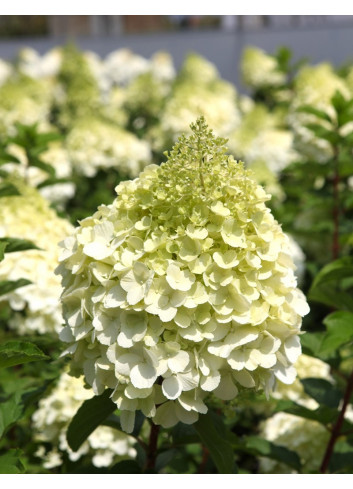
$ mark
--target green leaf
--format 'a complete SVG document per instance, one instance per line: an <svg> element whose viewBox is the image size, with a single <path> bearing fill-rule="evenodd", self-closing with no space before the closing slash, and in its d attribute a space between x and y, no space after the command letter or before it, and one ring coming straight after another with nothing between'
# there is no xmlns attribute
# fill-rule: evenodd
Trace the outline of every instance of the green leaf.
<svg viewBox="0 0 353 489"><path fill-rule="evenodd" d="M0 261L4 260L5 254L5 250L7 246L7 242L1 242L0 240Z"/></svg>
<svg viewBox="0 0 353 489"><path fill-rule="evenodd" d="M7 294L12 291L16 289L32 283L32 282L26 279L19 279L15 281L0 281L0 296Z"/></svg>
<svg viewBox="0 0 353 489"><path fill-rule="evenodd" d="M1 150L0 151L0 166L5 164L10 163L19 164L20 162L20 160L16 157L10 153L5 152L7 151Z"/></svg>
<svg viewBox="0 0 353 489"><path fill-rule="evenodd" d="M248 452L256 456L260 456L269 458L285 464L293 468L298 471L300 471L301 467L300 459L297 453L283 446L280 446L262 438L255 436L250 436L245 438L245 447Z"/></svg>
<svg viewBox="0 0 353 489"><path fill-rule="evenodd" d="M327 406L331 408L337 408L341 400L342 396L341 392L328 381L320 378L306 378L300 380L304 388L305 393L317 401L319 404Z"/></svg>
<svg viewBox="0 0 353 489"><path fill-rule="evenodd" d="M329 469L330 473L352 473L353 449L353 441L340 440L336 442L333 454L332 454L329 465Z"/></svg>
<svg viewBox="0 0 353 489"><path fill-rule="evenodd" d="M347 101L340 91L336 90L335 94L334 95L331 99L331 101L337 113L338 111L338 113L343 110L344 110L347 104Z"/></svg>
<svg viewBox="0 0 353 489"><path fill-rule="evenodd" d="M336 420L338 415L338 410L330 408L326 406L321 406L315 410L309 409L298 404L292 401L280 400L277 404L276 408L276 412L284 412L308 419L312 420L317 421L326 426Z"/></svg>
<svg viewBox="0 0 353 489"><path fill-rule="evenodd" d="M303 351L303 353L311 355L318 356L320 351L321 345L321 344L326 333L322 331L318 332L313 332L315 333L309 332L305 332L305 334L301 336L301 343Z"/></svg>
<svg viewBox="0 0 353 489"><path fill-rule="evenodd" d="M25 467L20 457L22 456L23 452L19 449L11 449L5 454L0 456L0 474L21 474L25 473Z"/></svg>
<svg viewBox="0 0 353 489"><path fill-rule="evenodd" d="M3 242L7 245L6 249L6 253L21 251L23 251L33 249L39 249L32 241L17 238L13 238L3 237L4 238L0 238L0 247Z"/></svg>
<svg viewBox="0 0 353 489"><path fill-rule="evenodd" d="M336 284L332 282L333 283L326 283L314 288L309 290L308 296L309 300L324 304L328 306L336 309L337 308L343 310L353 311L353 301L352 294L346 292L340 289Z"/></svg>
<svg viewBox="0 0 353 489"><path fill-rule="evenodd" d="M67 178L57 178L51 177L53 178L49 178L37 185L37 187L38 189L43 188L47 186L63 183L67 183L73 181Z"/></svg>
<svg viewBox="0 0 353 489"><path fill-rule="evenodd" d="M73 451L77 451L82 444L95 429L111 414L117 409L116 404L109 398L113 390L107 389L103 394L94 397L84 402L73 418L68 428L67 435L67 440L70 447Z"/></svg>
<svg viewBox="0 0 353 489"><path fill-rule="evenodd" d="M21 400L20 394L17 392L5 401L0 402L0 439L8 429L21 418L23 413L24 407Z"/></svg>
<svg viewBox="0 0 353 489"><path fill-rule="evenodd" d="M0 346L0 368L8 367L12 366L31 362L35 361L48 359L49 357L42 352L37 346L31 343L22 341L8 341Z"/></svg>
<svg viewBox="0 0 353 489"><path fill-rule="evenodd" d="M20 193L16 187L12 184L8 183L0 183L0 197L16 196L21 194Z"/></svg>
<svg viewBox="0 0 353 489"><path fill-rule="evenodd" d="M200 415L199 420L193 425L202 442L208 449L211 457L216 466L219 473L226 474L237 473L235 462L235 459L232 446L228 440L221 433L226 429L224 424L220 432L219 423L223 421L213 413L210 411L204 415Z"/></svg>
<svg viewBox="0 0 353 489"><path fill-rule="evenodd" d="M306 124L306 127L314 133L318 138L327 140L330 144L337 144L339 141L339 135L333 131L327 129L319 124L309 123L310 124Z"/></svg>
<svg viewBox="0 0 353 489"><path fill-rule="evenodd" d="M46 133L37 133L36 137L36 141L38 145L46 146L49 142L58 141L63 139L62 135L59 133L53 132L50 132Z"/></svg>
<svg viewBox="0 0 353 489"><path fill-rule="evenodd" d="M335 311L326 317L323 322L327 328L327 332L322 341L320 348L320 353L327 353L335 351L343 345L353 340L353 313L348 311Z"/></svg>
<svg viewBox="0 0 353 489"><path fill-rule="evenodd" d="M346 277L353 276L353 257L346 256L330 263L320 270L312 284L312 289L327 282L335 280L336 281Z"/></svg>
<svg viewBox="0 0 353 489"><path fill-rule="evenodd" d="M174 448L159 453L156 459L155 468L157 472L159 472L166 466L177 456L179 452Z"/></svg>
<svg viewBox="0 0 353 489"><path fill-rule="evenodd" d="M47 173L52 177L55 177L56 173L54 167L53 167L49 164L44 162L37 157L35 156L31 156L29 162L30 166L34 166L39 168Z"/></svg>
<svg viewBox="0 0 353 489"><path fill-rule="evenodd" d="M317 109L316 108L309 105L303 105L296 110L299 112L308 113L314 115L323 120L325 120L329 122L333 122L332 121L329 115L324 111Z"/></svg>

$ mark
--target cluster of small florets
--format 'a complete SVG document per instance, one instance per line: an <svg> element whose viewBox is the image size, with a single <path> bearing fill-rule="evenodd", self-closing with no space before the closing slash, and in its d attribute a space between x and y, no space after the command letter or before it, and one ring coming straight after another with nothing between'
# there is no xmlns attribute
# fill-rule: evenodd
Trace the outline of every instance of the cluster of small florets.
<svg viewBox="0 0 353 489"><path fill-rule="evenodd" d="M179 422L192 423L208 410L204 400L211 392L222 400L234 399L240 389L263 389L269 394L276 380L292 384L296 375L294 364L301 352L299 337L302 317L309 311L304 295L297 289L293 263L288 251L288 239L265 204L269 196L251 177L241 164L226 154L225 140L214 137L201 117L192 127L193 134L188 138L182 136L169 155L168 161L160 166L149 165L137 179L119 184L117 188L118 198L109 206L101 206L94 215L83 220L73 235L64 241L58 272L62 274L64 290L62 298L66 326L61 333L62 340L70 343L67 352L72 355L72 369L77 372L84 372L86 380L98 395L107 387L113 389L112 399L122 411L121 420L125 431L132 431L135 410L140 410L157 424L167 427Z"/></svg>
<svg viewBox="0 0 353 489"><path fill-rule="evenodd" d="M276 87L284 84L286 80L286 74L279 69L278 63L275 57L269 55L259 48L253 47L247 47L243 53L241 61L241 72L245 84L256 90L268 87Z"/></svg>
<svg viewBox="0 0 353 489"><path fill-rule="evenodd" d="M151 151L148 143L137 138L135 135L113 125L94 118L81 120L76 122L67 137L66 143L69 156L73 167L77 174L82 174L89 177L93 177L99 169L116 168L123 175L130 177L136 177L142 169L151 159Z"/></svg>
<svg viewBox="0 0 353 489"><path fill-rule="evenodd" d="M54 211L50 209L49 204L36 190L26 186L20 178L12 177L9 181L19 189L21 195L17 196L2 197L0 209L0 237L18 238L32 241L39 249L26 250L7 254L5 259L0 264L0 280L17 280L24 277L33 283L15 290L6 295L1 297L1 301L8 301L12 309L16 311L9 321L9 325L21 334L27 334L34 331L42 333L58 331L61 327L63 321L59 298L62 289L59 278L53 274L58 262L58 242L74 230L69 222L58 217Z"/></svg>
<svg viewBox="0 0 353 489"><path fill-rule="evenodd" d="M44 459L44 467L49 469L62 464L62 454L66 453L71 461L76 461L86 455L91 456L93 465L100 467L104 467L125 459L130 459L136 457L136 451L134 447L135 440L127 434L106 426L98 426L77 451L73 452L69 446L66 437L66 432L71 420L85 400L92 398L94 394L92 390L85 388L83 378L75 378L64 372L61 376L57 384L48 396L41 399L38 408L32 416L33 427L35 432L35 438L36 442L52 443L53 449L46 451L44 445L39 447L37 455Z"/></svg>

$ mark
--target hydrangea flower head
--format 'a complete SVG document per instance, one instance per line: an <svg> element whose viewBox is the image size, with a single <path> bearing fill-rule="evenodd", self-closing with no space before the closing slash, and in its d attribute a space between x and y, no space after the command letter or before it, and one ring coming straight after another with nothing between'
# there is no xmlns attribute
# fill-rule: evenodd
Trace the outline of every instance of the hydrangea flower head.
<svg viewBox="0 0 353 489"><path fill-rule="evenodd" d="M259 89L271 86L280 86L284 84L286 80L286 75L279 70L278 62L274 56L269 55L264 51L256 47L250 46L245 49L244 50L241 61L241 71L244 82L246 85L254 89Z"/></svg>
<svg viewBox="0 0 353 489"><path fill-rule="evenodd" d="M0 213L0 238L17 238L31 241L40 249L34 249L9 253L0 264L0 280L17 280L21 278L25 278L33 282L27 286L16 289L1 297L0 301L5 301L9 303L13 311L8 325L20 334L30 334L34 332L55 334L61 329L63 320L59 298L62 289L59 278L53 273L58 263L59 249L57 243L63 239L67 234L73 232L73 227L67 220L59 217L37 190L28 186L18 174L14 173L11 177L0 179L0 183L9 183L15 186L21 195L12 195L1 198Z"/></svg>
<svg viewBox="0 0 353 489"><path fill-rule="evenodd" d="M72 368L76 374L82 373L98 395L107 387L112 389L112 398L120 409L123 427L127 432L132 431L135 411L140 410L157 424L170 428L179 421L191 424L207 411L206 398L211 393L223 400L234 399L240 389L263 389L268 393L273 388L276 378L285 383L292 383L297 375L293 364L301 353L299 337L302 316L309 311L305 298L296 286L292 260L288 252L288 239L266 205L269 195L253 180L243 164L226 155L225 140L214 136L201 117L192 127L191 137L182 136L161 166L149 165L136 180L120 183L116 189L118 196L110 206L101 206L94 215L83 220L73 236L65 239L58 273L62 273L64 290L62 297L66 325L61 333L62 340L70 343L67 352L72 355Z"/></svg>

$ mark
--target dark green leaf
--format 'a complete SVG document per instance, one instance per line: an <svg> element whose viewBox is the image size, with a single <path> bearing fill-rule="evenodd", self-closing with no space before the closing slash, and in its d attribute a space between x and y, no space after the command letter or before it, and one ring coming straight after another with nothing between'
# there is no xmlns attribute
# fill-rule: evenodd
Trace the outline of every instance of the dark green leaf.
<svg viewBox="0 0 353 489"><path fill-rule="evenodd" d="M19 279L15 281L0 281L0 296L7 294L12 291L18 288L31 284L31 281L30 281L26 279Z"/></svg>
<svg viewBox="0 0 353 489"><path fill-rule="evenodd" d="M29 162L30 166L34 166L39 168L47 173L53 177L55 177L56 173L54 168L49 164L44 162L37 157L33 157L35 156L31 157Z"/></svg>
<svg viewBox="0 0 353 489"><path fill-rule="evenodd" d="M323 339L320 349L320 353L328 353L336 350L343 345L353 340L353 313L348 311L335 311L326 317L323 322L327 328L327 332Z"/></svg>
<svg viewBox="0 0 353 489"><path fill-rule="evenodd" d="M311 124L306 124L306 127L314 133L318 138L327 140L329 143L334 144L338 143L339 139L339 135L336 132L329 130L322 126L318 124L310 123Z"/></svg>
<svg viewBox="0 0 353 489"><path fill-rule="evenodd" d="M337 283L333 282L329 283L325 283L313 288L309 290L308 296L309 300L324 304L330 307L339 309L344 310L353 311L353 301L352 294L346 292L337 287Z"/></svg>
<svg viewBox="0 0 353 489"><path fill-rule="evenodd" d="M109 472L112 474L141 474L142 472L140 467L135 460L126 460L116 464L111 468Z"/></svg>
<svg viewBox="0 0 353 489"><path fill-rule="evenodd" d="M132 431L131 436L136 437L138 437L140 433L142 426L145 420L146 419L144 415L141 411L137 411L135 415L135 420L133 432Z"/></svg>
<svg viewBox="0 0 353 489"><path fill-rule="evenodd" d="M49 178L39 184L37 186L38 189L43 188L47 186L63 183L67 183L72 181L71 180L67 178Z"/></svg>
<svg viewBox="0 0 353 489"><path fill-rule="evenodd" d="M155 468L157 472L159 472L173 460L178 454L178 450L174 449L170 449L158 454L156 461Z"/></svg>
<svg viewBox="0 0 353 489"><path fill-rule="evenodd" d="M211 457L217 468L218 472L223 474L238 473L235 464L235 459L232 447L228 440L222 435L215 425L215 416L210 412L204 415L200 415L199 420L193 425L202 442L208 449Z"/></svg>
<svg viewBox="0 0 353 489"><path fill-rule="evenodd" d="M191 425L187 425L183 423L179 423L173 427L172 432L173 444L178 445L182 445L192 443L196 443L200 440L193 426Z"/></svg>
<svg viewBox="0 0 353 489"><path fill-rule="evenodd" d="M7 151L0 150L0 166L4 164L11 163L17 164L20 163L19 159L15 157L15 156L11 154L6 152Z"/></svg>
<svg viewBox="0 0 353 489"><path fill-rule="evenodd" d="M340 91L336 90L335 94L334 95L331 99L331 101L333 105L337 112L344 110L347 104L347 101Z"/></svg>
<svg viewBox="0 0 353 489"><path fill-rule="evenodd" d="M305 393L317 401L319 404L327 406L331 408L337 408L341 400L342 396L341 392L328 381L320 378L306 378L300 380L304 388Z"/></svg>
<svg viewBox="0 0 353 489"><path fill-rule="evenodd" d="M19 393L15 393L15 394L5 401L0 402L0 439L8 429L21 418L23 413L24 407L22 403L21 398Z"/></svg>
<svg viewBox="0 0 353 489"><path fill-rule="evenodd" d="M0 238L0 247L2 243L3 243L7 244L6 251L6 253L21 251L23 251L33 249L39 249L35 244L28 240L21 239L17 238L13 238L3 237L5 238Z"/></svg>
<svg viewBox="0 0 353 489"><path fill-rule="evenodd" d="M117 409L116 405L110 398L112 391L108 388L104 393L99 396L96 396L84 402L73 418L68 428L67 435L67 440L71 449L76 452L82 444L95 429L111 414Z"/></svg>
<svg viewBox="0 0 353 489"><path fill-rule="evenodd" d="M353 443L342 440L338 440L335 445L334 452L330 460L329 467L330 473L352 473L353 449Z"/></svg>
<svg viewBox="0 0 353 489"><path fill-rule="evenodd" d="M40 360L48 359L49 357L42 352L37 346L31 343L22 341L8 341L0 346L0 367L8 367L12 366Z"/></svg>
<svg viewBox="0 0 353 489"><path fill-rule="evenodd" d="M0 183L0 197L4 197L20 195L20 193L16 187L12 184L8 183Z"/></svg>
<svg viewBox="0 0 353 489"><path fill-rule="evenodd" d="M22 450L18 449L11 449L5 454L0 456L0 474L21 474L25 473L25 468L21 459L22 454Z"/></svg>
<svg viewBox="0 0 353 489"><path fill-rule="evenodd" d="M280 446L262 438L255 436L246 437L245 446L248 451L254 455L259 456L266 457L277 461L281 463L284 463L298 471L300 471L301 467L300 459L297 453L283 446Z"/></svg>

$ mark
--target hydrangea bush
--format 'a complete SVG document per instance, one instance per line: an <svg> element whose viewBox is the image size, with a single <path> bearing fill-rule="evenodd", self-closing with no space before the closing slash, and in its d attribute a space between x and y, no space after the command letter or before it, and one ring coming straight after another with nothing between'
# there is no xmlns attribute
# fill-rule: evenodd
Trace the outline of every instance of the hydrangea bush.
<svg viewBox="0 0 353 489"><path fill-rule="evenodd" d="M136 180L119 183L116 200L110 206L101 206L94 215L83 220L73 235L65 240L58 270L63 278L63 308L66 325L60 335L62 340L70 343L67 352L71 354L73 371L83 374L98 395L107 387L113 389L112 398L120 409L123 429L132 432L135 410L140 410L157 424L168 427L180 421L189 424L197 421L199 413L207 413L206 397L211 393L223 400L233 399L240 389L263 389L270 394L277 378L280 382L292 383L296 375L294 364L301 352L299 337L302 317L309 311L304 295L297 289L293 263L289 251L289 240L264 203L270 198L238 161L226 155L225 140L215 137L201 117L192 127L192 136L180 138L163 165L147 167Z"/></svg>

